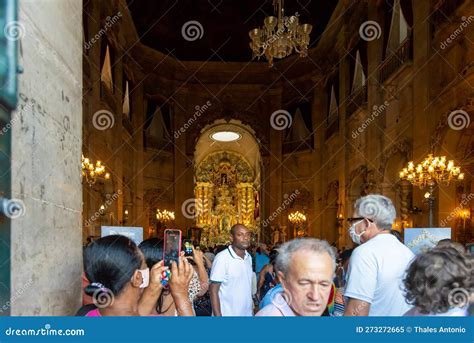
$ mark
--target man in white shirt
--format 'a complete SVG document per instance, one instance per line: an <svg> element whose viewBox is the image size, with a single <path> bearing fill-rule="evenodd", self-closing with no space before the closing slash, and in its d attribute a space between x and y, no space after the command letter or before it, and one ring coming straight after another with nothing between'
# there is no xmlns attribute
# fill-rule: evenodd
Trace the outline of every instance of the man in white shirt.
<svg viewBox="0 0 474 343"><path fill-rule="evenodd" d="M251 233L243 224L236 224L231 229L232 244L226 249L217 254L213 262L210 278L210 285L209 289L212 306L213 316L253 316L252 285L252 260L251 256L246 250L250 245Z"/></svg>
<svg viewBox="0 0 474 343"><path fill-rule="evenodd" d="M349 219L352 224L349 230L350 235L355 244L361 244L353 252L350 260L347 283L344 295L348 300L345 310L344 315L349 316L401 316L412 307L406 302L402 289L403 279L408 266L415 255L390 232L396 216L396 211L391 200L383 195L370 194L357 200L355 204L354 217Z"/></svg>

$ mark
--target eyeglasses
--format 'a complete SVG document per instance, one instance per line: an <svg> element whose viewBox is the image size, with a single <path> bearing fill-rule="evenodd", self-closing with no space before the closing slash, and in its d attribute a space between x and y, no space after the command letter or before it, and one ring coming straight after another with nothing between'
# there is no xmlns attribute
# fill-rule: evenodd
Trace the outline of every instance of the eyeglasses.
<svg viewBox="0 0 474 343"><path fill-rule="evenodd" d="M373 223L373 220L369 218L363 217L353 217L345 219L350 223L356 222L357 221L361 221L365 219L366 219L370 222Z"/></svg>

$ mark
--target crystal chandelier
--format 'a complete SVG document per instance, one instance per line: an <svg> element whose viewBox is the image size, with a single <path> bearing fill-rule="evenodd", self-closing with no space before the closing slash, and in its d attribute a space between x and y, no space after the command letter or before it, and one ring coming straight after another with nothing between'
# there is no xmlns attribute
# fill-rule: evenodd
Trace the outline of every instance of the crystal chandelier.
<svg viewBox="0 0 474 343"><path fill-rule="evenodd" d="M166 210L163 210L157 209L156 216L157 219L162 222L170 222L174 220L175 219L175 215L174 212Z"/></svg>
<svg viewBox="0 0 474 343"><path fill-rule="evenodd" d="M298 15L297 13L293 16L288 17L284 16L283 0L274 0L273 4L277 17L273 16L265 17L263 28L256 28L249 31L249 35L252 41L249 44L253 54L252 58L265 56L269 63L269 67L273 66L273 59L278 58L280 59L290 55L295 50L302 57L306 57L310 40L309 36L313 26L309 24L299 24Z"/></svg>
<svg viewBox="0 0 474 343"><path fill-rule="evenodd" d="M464 180L464 174L460 172L460 167L454 165L454 161L452 160L446 161L446 156L434 157L431 153L424 160L415 167L413 161L408 162L408 166L400 171L399 175L401 180L405 180L422 189L427 186L440 185L449 185L450 182L454 180Z"/></svg>
<svg viewBox="0 0 474 343"><path fill-rule="evenodd" d="M86 180L89 185L91 186L96 183L99 178L103 178L107 180L110 179L110 173L106 172L105 166L99 160L94 164L90 159L85 157L82 155L81 163L83 180Z"/></svg>

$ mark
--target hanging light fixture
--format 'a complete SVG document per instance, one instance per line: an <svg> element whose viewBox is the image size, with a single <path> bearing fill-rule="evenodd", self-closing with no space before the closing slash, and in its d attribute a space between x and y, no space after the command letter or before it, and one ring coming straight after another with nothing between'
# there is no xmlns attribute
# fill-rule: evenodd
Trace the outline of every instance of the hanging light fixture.
<svg viewBox="0 0 474 343"><path fill-rule="evenodd" d="M428 187L428 191L424 195L429 207L429 215L428 222L429 227L434 227L434 217L435 189L440 185L448 186L452 182L464 180L464 173L461 172L461 168L455 165L453 160L447 161L446 156L434 156L430 153L426 158L415 166L414 161L409 161L407 167L403 168L399 173L399 176L402 181L407 181L421 189Z"/></svg>
<svg viewBox="0 0 474 343"><path fill-rule="evenodd" d="M81 164L82 168L82 176L85 181L91 186L96 183L99 178L103 178L106 180L110 180L110 173L106 172L106 168L99 159L96 163L92 162L89 158L82 156Z"/></svg>
<svg viewBox="0 0 474 343"><path fill-rule="evenodd" d="M160 221L164 222L165 223L173 221L175 219L175 215L173 211L163 210L157 209L156 212L156 218Z"/></svg>
<svg viewBox="0 0 474 343"><path fill-rule="evenodd" d="M297 211L289 214L288 217L289 221L294 224L300 224L305 222L306 220L306 216L302 213L298 211Z"/></svg>
<svg viewBox="0 0 474 343"><path fill-rule="evenodd" d="M264 26L261 28L256 28L249 31L249 36L252 40L249 44L253 54L252 58L265 56L269 63L269 67L273 66L273 58L284 58L292 54L294 49L302 57L306 57L310 40L310 34L313 26L309 24L299 24L298 13L293 16L288 17L284 16L284 5L283 0L274 0L273 4L276 16L269 16L264 19Z"/></svg>
<svg viewBox="0 0 474 343"><path fill-rule="evenodd" d="M430 153L424 160L416 165L412 161L408 162L408 165L399 172L400 179L408 181L421 189L429 185L439 184L448 186L453 180L464 180L464 173L461 173L460 166L455 166L453 160L446 161L446 156L434 156Z"/></svg>

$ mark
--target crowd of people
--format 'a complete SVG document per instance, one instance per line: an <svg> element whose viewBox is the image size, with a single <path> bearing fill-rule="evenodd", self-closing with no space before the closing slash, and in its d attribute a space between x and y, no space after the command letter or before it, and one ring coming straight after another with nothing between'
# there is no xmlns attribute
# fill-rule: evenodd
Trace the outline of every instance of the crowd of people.
<svg viewBox="0 0 474 343"><path fill-rule="evenodd" d="M163 241L156 238L145 240L138 246L127 237L114 235L101 238L87 246L84 253L84 293L84 305L76 314L86 316L336 316L461 316L472 315L473 300L473 256L467 252L462 245L446 240L440 241L437 246L416 255L402 243L392 229L397 214L390 198L372 193L359 199L355 203L353 217L348 219L350 226L347 231L357 247L339 252L326 241L314 238L298 238L272 247L262 244L251 247L251 233L243 224L236 224L230 230L231 244L210 249L193 248L192 256L180 255L178 263L172 262L170 268L163 264Z"/></svg>

